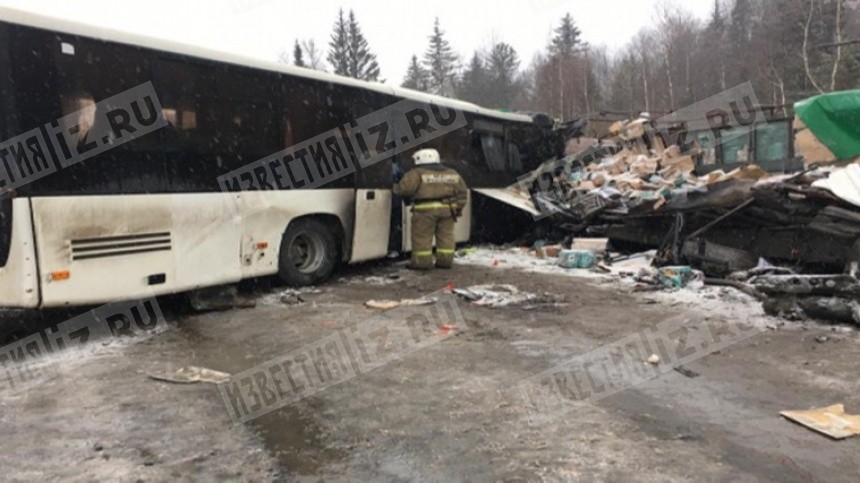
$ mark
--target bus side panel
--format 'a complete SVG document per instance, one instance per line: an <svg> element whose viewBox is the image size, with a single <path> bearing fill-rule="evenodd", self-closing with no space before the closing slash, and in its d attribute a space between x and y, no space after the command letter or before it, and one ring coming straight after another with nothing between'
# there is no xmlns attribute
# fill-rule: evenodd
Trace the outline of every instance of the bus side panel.
<svg viewBox="0 0 860 483"><path fill-rule="evenodd" d="M169 195L171 202L171 228L175 234L173 248L173 261L175 273L175 284L171 288L170 292L181 292L209 286L231 283L241 280L240 251L244 221L241 216L236 216L234 207L230 203L230 193L200 193L180 194Z"/></svg>
<svg viewBox="0 0 860 483"><path fill-rule="evenodd" d="M39 290L37 272L35 247L30 212L30 201L26 198L12 199L12 212L11 235L9 253L5 266L0 267L0 307L19 308L36 308L39 303Z"/></svg>
<svg viewBox="0 0 860 483"><path fill-rule="evenodd" d="M242 240L242 274L243 278L273 275L278 272L278 258L283 235L291 220L305 216L332 216L339 219L346 240L352 240L353 213L355 204L353 189L319 189L317 190L271 191L235 193L232 196L240 196L243 200L241 209L245 224ZM259 242L268 248L259 250Z"/></svg>
<svg viewBox="0 0 860 483"><path fill-rule="evenodd" d="M241 218L233 215L227 205L227 195L221 193L201 194L52 197L32 199L38 251L43 306L98 304L116 300L186 291L207 286L230 283L240 280L239 251L242 226Z"/></svg>

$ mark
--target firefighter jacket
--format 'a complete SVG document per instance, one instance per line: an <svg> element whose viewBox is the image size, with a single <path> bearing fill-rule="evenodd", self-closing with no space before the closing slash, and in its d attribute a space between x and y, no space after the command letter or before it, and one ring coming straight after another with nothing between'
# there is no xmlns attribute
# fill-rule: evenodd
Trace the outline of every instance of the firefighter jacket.
<svg viewBox="0 0 860 483"><path fill-rule="evenodd" d="M408 172L399 183L395 184L393 191L395 195L411 199L416 205L435 202L453 206L456 210L463 210L468 200L468 189L464 181L458 172L441 164L431 164L427 165L420 165Z"/></svg>

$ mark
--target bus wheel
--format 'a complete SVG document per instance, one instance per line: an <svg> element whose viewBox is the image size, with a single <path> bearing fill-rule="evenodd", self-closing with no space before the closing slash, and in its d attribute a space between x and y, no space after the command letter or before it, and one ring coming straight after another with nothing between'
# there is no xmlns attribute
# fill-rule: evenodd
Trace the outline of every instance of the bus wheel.
<svg viewBox="0 0 860 483"><path fill-rule="evenodd" d="M279 276L290 286L310 286L326 280L331 274L336 266L338 254L338 247L337 242L330 228L323 222L312 219L295 221L290 224L283 236L279 258Z"/></svg>

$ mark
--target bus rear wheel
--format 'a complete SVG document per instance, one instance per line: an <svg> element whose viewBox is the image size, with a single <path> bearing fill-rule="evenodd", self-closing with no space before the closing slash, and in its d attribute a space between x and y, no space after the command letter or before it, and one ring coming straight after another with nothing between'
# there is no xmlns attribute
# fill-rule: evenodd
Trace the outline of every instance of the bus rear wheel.
<svg viewBox="0 0 860 483"><path fill-rule="evenodd" d="M338 254L338 245L335 237L328 225L317 219L300 220L290 224L283 236L279 258L279 275L288 285L297 287L314 285L324 281L331 275L336 266Z"/></svg>

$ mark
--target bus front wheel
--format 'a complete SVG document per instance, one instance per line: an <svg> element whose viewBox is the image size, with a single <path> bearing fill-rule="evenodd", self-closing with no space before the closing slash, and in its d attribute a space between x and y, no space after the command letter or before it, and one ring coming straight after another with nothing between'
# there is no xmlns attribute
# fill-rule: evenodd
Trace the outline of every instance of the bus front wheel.
<svg viewBox="0 0 860 483"><path fill-rule="evenodd" d="M308 219L291 223L284 234L280 250L279 263L279 275L288 285L296 287L314 285L327 279L334 271L337 261L338 246L334 235L329 227L320 220Z"/></svg>

